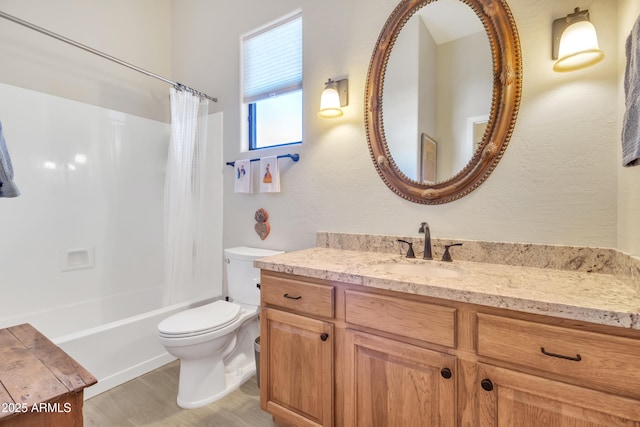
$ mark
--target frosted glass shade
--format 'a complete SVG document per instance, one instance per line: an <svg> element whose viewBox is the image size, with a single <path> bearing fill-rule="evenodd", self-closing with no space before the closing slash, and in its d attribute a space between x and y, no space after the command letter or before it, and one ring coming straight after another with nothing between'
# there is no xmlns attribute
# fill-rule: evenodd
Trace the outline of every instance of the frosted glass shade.
<svg viewBox="0 0 640 427"><path fill-rule="evenodd" d="M562 35L559 46L558 59L554 65L553 70L559 72L571 71L590 66L602 60L605 55L599 48L595 27L588 21L580 21L566 28Z"/></svg>
<svg viewBox="0 0 640 427"><path fill-rule="evenodd" d="M333 118L342 116L343 112L341 108L339 94L334 84L332 85L328 85L323 91L321 97L320 110L317 116L324 118Z"/></svg>

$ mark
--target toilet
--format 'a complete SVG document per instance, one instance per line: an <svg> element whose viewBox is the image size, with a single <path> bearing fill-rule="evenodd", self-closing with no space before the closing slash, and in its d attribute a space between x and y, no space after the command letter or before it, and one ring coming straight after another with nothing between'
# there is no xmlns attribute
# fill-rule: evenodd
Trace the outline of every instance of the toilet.
<svg viewBox="0 0 640 427"><path fill-rule="evenodd" d="M218 400L237 388L255 374L254 340L259 336L258 314L260 301L259 284L260 271L252 265L254 260L263 257L283 253L278 251L246 247L237 247L224 250L229 295L230 301L220 300L177 313L161 321L158 326L159 342L166 347L167 352L180 360L179 386L177 400L178 406L189 409L197 408Z"/></svg>

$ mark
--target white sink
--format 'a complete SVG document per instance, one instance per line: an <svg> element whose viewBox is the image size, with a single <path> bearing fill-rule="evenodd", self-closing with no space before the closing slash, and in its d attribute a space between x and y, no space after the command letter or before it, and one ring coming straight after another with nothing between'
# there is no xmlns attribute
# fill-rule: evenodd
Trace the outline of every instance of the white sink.
<svg viewBox="0 0 640 427"><path fill-rule="evenodd" d="M428 261L415 263L395 262L382 263L371 266L380 272L404 275L424 277L443 278L454 278L459 277L462 275L461 271Z"/></svg>

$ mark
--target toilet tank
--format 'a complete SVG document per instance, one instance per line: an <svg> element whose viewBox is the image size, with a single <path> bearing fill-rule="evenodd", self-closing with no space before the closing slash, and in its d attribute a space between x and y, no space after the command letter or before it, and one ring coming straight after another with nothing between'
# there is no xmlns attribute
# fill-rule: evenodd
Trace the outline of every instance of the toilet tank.
<svg viewBox="0 0 640 427"><path fill-rule="evenodd" d="M260 280L260 269L253 267L253 261L258 258L285 253L282 251L278 251L265 249L246 247L236 247L232 248L224 249L225 262L229 297L234 302L256 306L260 305L260 293L257 285Z"/></svg>

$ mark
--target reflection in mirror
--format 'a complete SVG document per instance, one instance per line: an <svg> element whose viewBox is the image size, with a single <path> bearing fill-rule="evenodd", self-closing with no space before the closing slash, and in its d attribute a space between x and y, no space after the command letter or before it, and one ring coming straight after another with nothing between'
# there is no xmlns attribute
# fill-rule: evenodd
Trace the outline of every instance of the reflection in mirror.
<svg viewBox="0 0 640 427"><path fill-rule="evenodd" d="M522 89L522 60L516 25L506 0L400 0L383 27L372 53L365 91L365 125L370 153L374 166L384 183L397 195L412 202L424 204L439 204L454 201L477 189L492 173L506 150L516 122ZM481 23L486 39L471 39L475 30L461 39L475 46L474 51L460 54L457 46L448 54L437 52L438 32L429 21L432 16L445 28L476 27ZM431 61L418 60L424 53L418 54L417 33L428 33L433 40ZM461 10L449 14L456 16L456 22L446 21L433 6L461 6ZM460 68L443 62L443 56L454 57L465 65ZM408 38L413 47L400 47L400 38ZM410 77L387 77L388 73L410 73ZM419 17L416 24L407 24L418 12L429 18ZM492 58L478 66L474 57ZM401 57L410 58L411 67L400 61ZM491 53L476 55L476 50L487 50ZM467 15L472 23L458 20ZM453 141L464 139L459 148ZM443 117L449 117L449 123L441 123ZM433 98L426 98L424 93L435 94ZM395 48L406 51L396 53Z"/></svg>
<svg viewBox="0 0 640 427"><path fill-rule="evenodd" d="M411 180L427 183L446 181L461 171L471 159L482 140L490 114L493 86L491 49L484 26L471 8L459 0L436 0L419 9L405 24L399 33L389 58L384 78L382 105L386 138L389 150L399 170Z"/></svg>

